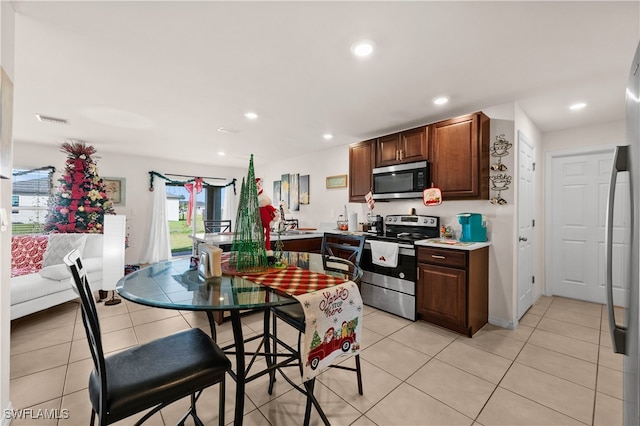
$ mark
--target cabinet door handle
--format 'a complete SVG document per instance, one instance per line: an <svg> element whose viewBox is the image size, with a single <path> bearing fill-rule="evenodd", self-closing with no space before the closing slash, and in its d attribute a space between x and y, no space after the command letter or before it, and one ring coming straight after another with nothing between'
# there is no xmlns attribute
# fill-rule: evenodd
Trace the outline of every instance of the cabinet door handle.
<svg viewBox="0 0 640 426"><path fill-rule="evenodd" d="M403 161L403 151L401 150L399 151L400 155L400 161Z"/></svg>
<svg viewBox="0 0 640 426"><path fill-rule="evenodd" d="M519 237L519 241L525 241L525 242L529 240L525 237Z"/></svg>
<svg viewBox="0 0 640 426"><path fill-rule="evenodd" d="M398 161L399 161L399 151L396 151L395 154L395 160Z"/></svg>
<svg viewBox="0 0 640 426"><path fill-rule="evenodd" d="M446 259L446 257L445 256L437 255L431 255L432 258L439 259Z"/></svg>

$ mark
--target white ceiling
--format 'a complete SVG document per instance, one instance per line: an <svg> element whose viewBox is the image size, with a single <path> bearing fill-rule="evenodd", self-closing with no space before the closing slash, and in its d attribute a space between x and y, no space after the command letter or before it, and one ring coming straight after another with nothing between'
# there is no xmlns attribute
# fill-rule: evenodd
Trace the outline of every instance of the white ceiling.
<svg viewBox="0 0 640 426"><path fill-rule="evenodd" d="M541 132L624 119L624 90L633 53L640 36L640 14L638 1L428 2L248 2L122 1L100 2L14 1L16 11L14 105L14 141L59 145L67 139L83 140L97 148L99 154L120 152L203 163L245 167L252 152L257 163L351 143L507 102L517 101ZM350 45L359 39L371 39L377 50L365 61L350 54ZM68 119L71 125L58 125L36 121L35 113ZM442 94L452 99L446 106L436 107L431 100ZM589 104L582 112L569 111L568 106L579 100ZM251 109L260 116L251 122L242 115ZM227 135L216 130L222 126L237 133ZM321 136L328 131L335 136L329 143Z"/></svg>

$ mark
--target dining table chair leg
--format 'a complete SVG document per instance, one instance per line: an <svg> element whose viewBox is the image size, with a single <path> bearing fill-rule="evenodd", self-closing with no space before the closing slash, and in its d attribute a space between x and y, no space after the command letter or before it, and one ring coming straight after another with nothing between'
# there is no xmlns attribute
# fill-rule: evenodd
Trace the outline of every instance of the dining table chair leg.
<svg viewBox="0 0 640 426"><path fill-rule="evenodd" d="M358 353L355 357L356 368L357 376L358 390L360 395L363 395L363 388L361 372L361 365L360 356Z"/></svg>
<svg viewBox="0 0 640 426"><path fill-rule="evenodd" d="M269 370L269 379L268 394L272 395L274 384L276 380L276 369L272 367L278 362L276 354L277 353L276 326L276 319L274 315L273 320L273 332L270 331L271 321L270 309L265 309L264 318L264 324L263 324L265 336L265 349L267 366ZM271 341L273 346L271 348ZM267 355L270 353L274 355Z"/></svg>
<svg viewBox="0 0 640 426"><path fill-rule="evenodd" d="M304 426L308 426L310 424L311 408L312 404L315 407L323 422L325 426L330 426L330 423L326 415L320 406L319 402L314 394L315 378L309 380L304 382L304 386L307 394L307 397L305 411Z"/></svg>
<svg viewBox="0 0 640 426"><path fill-rule="evenodd" d="M243 420L243 416L245 392L245 381L246 375L244 353L244 339L242 329L240 314L238 310L232 310L231 313L232 328L234 337L235 350L236 356L236 392L234 418L234 426L242 426Z"/></svg>
<svg viewBox="0 0 640 426"><path fill-rule="evenodd" d="M210 326L212 340L216 342L217 342L216 326L215 323L214 317L212 312L207 310L206 313Z"/></svg>

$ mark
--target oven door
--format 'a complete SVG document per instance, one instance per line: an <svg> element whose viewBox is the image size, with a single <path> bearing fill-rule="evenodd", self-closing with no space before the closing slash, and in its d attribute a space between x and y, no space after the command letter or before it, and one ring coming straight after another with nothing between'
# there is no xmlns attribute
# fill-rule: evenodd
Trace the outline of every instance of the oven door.
<svg viewBox="0 0 640 426"><path fill-rule="evenodd" d="M373 264L372 260L370 244L366 241L362 254L360 265L363 271L366 271L413 282L415 283L417 275L417 267L415 247L410 245L404 244L399 244L398 262L395 268L386 267L374 264Z"/></svg>
<svg viewBox="0 0 640 426"><path fill-rule="evenodd" d="M400 244L397 267L393 268L379 266L372 263L370 244L365 243L360 265L363 270L363 276L361 282L361 292L363 301L366 305L415 321L416 317L415 281L417 273L417 266L414 246Z"/></svg>

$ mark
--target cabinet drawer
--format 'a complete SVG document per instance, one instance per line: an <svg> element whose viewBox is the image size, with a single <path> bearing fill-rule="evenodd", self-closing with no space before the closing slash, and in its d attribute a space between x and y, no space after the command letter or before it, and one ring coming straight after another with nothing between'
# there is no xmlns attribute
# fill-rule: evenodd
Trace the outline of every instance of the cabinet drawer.
<svg viewBox="0 0 640 426"><path fill-rule="evenodd" d="M461 268L467 268L467 260L466 253L463 251L420 247L418 250L418 263L426 263Z"/></svg>

